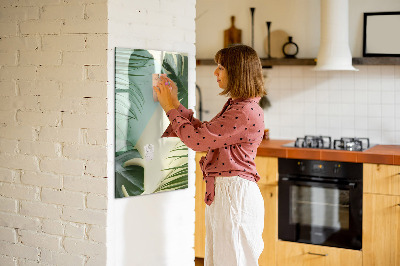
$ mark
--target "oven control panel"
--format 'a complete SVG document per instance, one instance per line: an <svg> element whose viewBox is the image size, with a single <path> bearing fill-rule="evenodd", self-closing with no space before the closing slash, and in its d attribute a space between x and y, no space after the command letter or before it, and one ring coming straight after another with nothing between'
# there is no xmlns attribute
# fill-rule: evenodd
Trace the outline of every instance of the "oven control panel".
<svg viewBox="0 0 400 266"><path fill-rule="evenodd" d="M335 178L347 178L362 179L362 164L360 163L339 162L335 161L307 160L299 159L289 159L279 158L278 163L278 170L279 174L283 174L296 176L297 175L322 177Z"/></svg>

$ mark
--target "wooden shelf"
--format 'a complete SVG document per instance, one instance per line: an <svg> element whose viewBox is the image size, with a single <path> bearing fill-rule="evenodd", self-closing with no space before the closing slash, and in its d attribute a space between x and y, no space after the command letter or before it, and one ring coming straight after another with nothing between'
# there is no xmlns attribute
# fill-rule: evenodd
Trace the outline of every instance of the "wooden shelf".
<svg viewBox="0 0 400 266"><path fill-rule="evenodd" d="M280 65L280 66L285 65L316 65L316 59L312 58L274 58L270 59L264 58L260 58L263 67L270 67ZM359 58L353 58L352 62L354 66L355 65L400 65L400 57L363 57ZM216 65L213 59L196 59L196 65Z"/></svg>

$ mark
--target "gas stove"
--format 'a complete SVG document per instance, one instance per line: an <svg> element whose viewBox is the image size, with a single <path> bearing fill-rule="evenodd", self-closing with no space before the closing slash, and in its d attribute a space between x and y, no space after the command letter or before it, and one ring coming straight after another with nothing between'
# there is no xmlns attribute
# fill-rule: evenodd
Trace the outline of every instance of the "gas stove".
<svg viewBox="0 0 400 266"><path fill-rule="evenodd" d="M343 137L332 141L332 138L329 136L317 136L307 135L303 137L298 137L295 142L289 143L282 146L288 147L305 148L328 149L340 150L351 151L363 151L370 148L371 146L368 138L359 138Z"/></svg>

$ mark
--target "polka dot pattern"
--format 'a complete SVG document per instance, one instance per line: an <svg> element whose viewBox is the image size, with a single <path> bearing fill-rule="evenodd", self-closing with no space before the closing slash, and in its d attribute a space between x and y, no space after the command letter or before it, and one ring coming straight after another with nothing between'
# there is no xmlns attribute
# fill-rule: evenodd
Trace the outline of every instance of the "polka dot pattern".
<svg viewBox="0 0 400 266"><path fill-rule="evenodd" d="M179 137L186 146L196 151L208 151L207 155L200 160L200 167L203 172L203 178L206 183L206 190L205 201L207 205L211 204L214 198L214 185L215 177L220 176L238 176L256 182L260 179L254 161L258 147L263 139L264 125L264 118L263 111L258 104L260 97L255 98L228 100L220 112L212 119L208 122L203 122L193 117L193 111L185 108L181 104L177 109L173 109L168 112L167 116L171 123L165 131L162 137Z"/></svg>

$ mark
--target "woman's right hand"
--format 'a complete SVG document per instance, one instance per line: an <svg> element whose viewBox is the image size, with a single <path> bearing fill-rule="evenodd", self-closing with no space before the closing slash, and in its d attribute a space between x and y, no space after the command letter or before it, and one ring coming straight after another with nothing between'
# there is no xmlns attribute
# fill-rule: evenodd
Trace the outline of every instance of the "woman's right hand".
<svg viewBox="0 0 400 266"><path fill-rule="evenodd" d="M164 76L160 77L160 78L163 83L168 82L170 83L172 89L171 90L171 95L174 107L175 107L175 109L179 107L180 103L178 99L178 89L176 85L170 78Z"/></svg>

